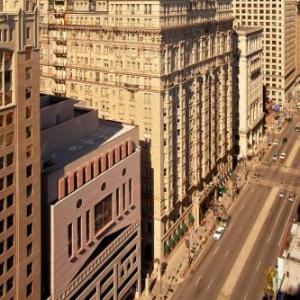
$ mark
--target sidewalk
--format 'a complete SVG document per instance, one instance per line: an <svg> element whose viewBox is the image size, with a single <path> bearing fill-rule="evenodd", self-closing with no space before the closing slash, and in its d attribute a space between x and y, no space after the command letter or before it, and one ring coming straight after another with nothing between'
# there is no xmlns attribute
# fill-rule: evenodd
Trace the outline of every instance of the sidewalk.
<svg viewBox="0 0 300 300"><path fill-rule="evenodd" d="M217 199L211 208L209 208L204 217L199 229L192 229L187 237L182 240L168 260L166 269L160 281L156 276L151 277L149 282L150 290L150 295L146 296L145 290L139 298L143 300L164 299L170 299L180 283L184 281L194 263L195 263L204 250L216 227L217 221L217 217L228 214L231 207L234 202L228 194L225 194ZM239 174L238 176L238 189L240 190L244 186L245 182ZM184 239L189 239L190 243L190 248L188 249Z"/></svg>

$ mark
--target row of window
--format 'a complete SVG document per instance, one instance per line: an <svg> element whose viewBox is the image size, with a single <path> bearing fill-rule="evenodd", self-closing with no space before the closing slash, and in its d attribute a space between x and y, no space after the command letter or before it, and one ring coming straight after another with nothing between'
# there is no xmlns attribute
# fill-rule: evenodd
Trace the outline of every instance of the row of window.
<svg viewBox="0 0 300 300"><path fill-rule="evenodd" d="M83 238L88 243L91 239L91 222L93 222L93 233L95 236L108 224L112 221L113 217L113 194L109 194L108 196L103 199L94 206L94 220L91 220L91 214L90 210L86 210L84 220L80 215L77 219L76 227L77 233L77 239L76 243L77 251L81 250L83 246ZM132 179L129 179L128 183L128 187L126 189L126 183L123 183L122 188L120 193L120 188L117 188L115 194L115 213L117 218L119 216L128 208L126 202L131 206L133 202ZM68 242L68 257L70 258L74 255L73 234L73 223L70 223L67 228ZM83 222L85 222L85 237L83 237ZM82 202L82 200L77 201L77 206L80 207Z"/></svg>

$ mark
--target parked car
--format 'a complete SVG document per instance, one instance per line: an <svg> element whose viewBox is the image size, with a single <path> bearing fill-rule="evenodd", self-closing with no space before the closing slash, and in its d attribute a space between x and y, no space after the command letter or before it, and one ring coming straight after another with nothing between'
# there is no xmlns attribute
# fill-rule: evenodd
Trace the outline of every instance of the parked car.
<svg viewBox="0 0 300 300"><path fill-rule="evenodd" d="M286 153L284 152L282 152L279 157L282 161L283 160L286 158Z"/></svg>
<svg viewBox="0 0 300 300"><path fill-rule="evenodd" d="M224 227L225 228L227 227L231 219L231 216L227 215L226 215L222 217L221 216L220 222L220 226Z"/></svg>
<svg viewBox="0 0 300 300"><path fill-rule="evenodd" d="M282 190L280 190L278 194L278 197L281 198L285 198L286 192Z"/></svg>
<svg viewBox="0 0 300 300"><path fill-rule="evenodd" d="M273 161L277 161L279 157L279 154L273 154L272 159Z"/></svg>
<svg viewBox="0 0 300 300"><path fill-rule="evenodd" d="M294 192L290 192L288 197L288 201L293 202L295 201L296 195Z"/></svg>
<svg viewBox="0 0 300 300"><path fill-rule="evenodd" d="M213 235L213 239L216 240L220 240L220 239L222 236L225 230L226 229L222 226L219 226L216 230L214 234Z"/></svg>
<svg viewBox="0 0 300 300"><path fill-rule="evenodd" d="M286 144L288 141L287 137L285 137L282 142L284 144Z"/></svg>
<svg viewBox="0 0 300 300"><path fill-rule="evenodd" d="M273 142L274 145L278 145L279 143L280 142L276 139L274 139Z"/></svg>

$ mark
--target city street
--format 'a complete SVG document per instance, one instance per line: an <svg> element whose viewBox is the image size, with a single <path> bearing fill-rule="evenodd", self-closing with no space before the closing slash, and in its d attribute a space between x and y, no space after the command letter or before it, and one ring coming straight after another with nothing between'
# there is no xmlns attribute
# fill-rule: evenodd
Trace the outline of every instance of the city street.
<svg viewBox="0 0 300 300"><path fill-rule="evenodd" d="M261 299L263 294L263 283L264 271L271 266L275 265L277 256L279 252L279 246L283 238L283 234L285 229L294 216L299 202L300 190L299 182L300 166L299 133L295 132L295 124L299 122L299 115L295 115L293 121L288 124L277 137L279 143L268 150L262 162L256 165L250 164L252 168L251 172L260 175L258 181L250 176L249 181L243 189L232 210L232 220L220 241L210 241L198 261L193 267L189 276L176 291L172 299L220 299L235 299L239 300L254 299ZM287 156L285 160L273 162L271 157L276 153L286 152ZM288 191L296 193L297 197L295 202L288 201ZM287 190L285 198L279 198L277 193L281 190ZM282 141L283 137L288 137L288 142L284 145ZM264 164L270 162L270 167Z"/></svg>

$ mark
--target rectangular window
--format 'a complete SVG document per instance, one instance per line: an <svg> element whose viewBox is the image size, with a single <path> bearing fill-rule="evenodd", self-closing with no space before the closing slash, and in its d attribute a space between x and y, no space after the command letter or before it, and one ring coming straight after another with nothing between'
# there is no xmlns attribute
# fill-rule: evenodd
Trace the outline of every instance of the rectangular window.
<svg viewBox="0 0 300 300"><path fill-rule="evenodd" d="M0 157L0 168L1 170L4 166L4 157Z"/></svg>
<svg viewBox="0 0 300 300"><path fill-rule="evenodd" d="M26 295L27 297L31 295L32 293L32 282L28 284L26 288Z"/></svg>
<svg viewBox="0 0 300 300"><path fill-rule="evenodd" d="M32 155L32 145L30 145L26 147L26 158L30 158Z"/></svg>
<svg viewBox="0 0 300 300"><path fill-rule="evenodd" d="M31 203L27 205L27 212L26 210L27 214L27 218L28 217L32 215L32 203Z"/></svg>
<svg viewBox="0 0 300 300"><path fill-rule="evenodd" d="M129 205L133 204L132 203L132 179L129 179L128 195L129 197Z"/></svg>
<svg viewBox="0 0 300 300"><path fill-rule="evenodd" d="M116 191L116 215L118 216L120 214L119 199L119 188L117 188Z"/></svg>
<svg viewBox="0 0 300 300"><path fill-rule="evenodd" d="M31 79L31 75L32 69L31 67L26 67L25 70L25 80L27 80Z"/></svg>
<svg viewBox="0 0 300 300"><path fill-rule="evenodd" d="M31 235L32 233L32 223L31 223L27 225L27 231L26 229L27 233L27 237Z"/></svg>
<svg viewBox="0 0 300 300"><path fill-rule="evenodd" d="M126 208L126 187L125 182L122 187L122 196L123 206L123 210L127 209Z"/></svg>
<svg viewBox="0 0 300 300"><path fill-rule="evenodd" d="M11 269L13 267L14 261L14 256L12 256L8 258L6 262L6 269L7 271Z"/></svg>
<svg viewBox="0 0 300 300"><path fill-rule="evenodd" d="M12 235L8 237L7 240L7 250L9 250L12 246L13 248L14 240L14 236Z"/></svg>
<svg viewBox="0 0 300 300"><path fill-rule="evenodd" d="M30 138L32 135L32 126L27 126L26 129L26 138Z"/></svg>
<svg viewBox="0 0 300 300"><path fill-rule="evenodd" d="M12 225L13 227L14 219L13 213L11 216L10 214L7 218L7 229L9 229Z"/></svg>
<svg viewBox="0 0 300 300"><path fill-rule="evenodd" d="M32 263L29 263L27 266L27 276L29 276L32 272Z"/></svg>
<svg viewBox="0 0 300 300"><path fill-rule="evenodd" d="M77 249L80 250L82 245L81 242L81 232L82 222L81 217L78 217L77 220Z"/></svg>
<svg viewBox="0 0 300 300"><path fill-rule="evenodd" d="M32 195L32 184L31 184L27 186L26 189L26 196L29 197Z"/></svg>
<svg viewBox="0 0 300 300"><path fill-rule="evenodd" d="M26 99L32 98L31 97L32 91L32 88L30 87L26 87L25 94Z"/></svg>
<svg viewBox="0 0 300 300"><path fill-rule="evenodd" d="M6 292L9 292L13 287L13 277L12 277L8 279L6 285Z"/></svg>
<svg viewBox="0 0 300 300"><path fill-rule="evenodd" d="M72 223L68 225L68 257L71 257L73 253L73 248L72 250L73 246L72 243L73 239L72 228Z"/></svg>
<svg viewBox="0 0 300 300"><path fill-rule="evenodd" d="M95 235L112 220L112 194L109 195L94 206L95 220L94 219L95 225Z"/></svg>
<svg viewBox="0 0 300 300"><path fill-rule="evenodd" d="M13 205L13 201L14 199L13 194L11 194L7 196L6 201L6 207L8 208L12 206Z"/></svg>
<svg viewBox="0 0 300 300"><path fill-rule="evenodd" d="M8 187L12 185L14 180L14 176L13 175L15 174L12 173L8 175L7 178L7 187Z"/></svg>
<svg viewBox="0 0 300 300"><path fill-rule="evenodd" d="M31 176L32 176L32 165L30 165L26 167L26 176L27 178Z"/></svg>
<svg viewBox="0 0 300 300"><path fill-rule="evenodd" d="M90 211L88 211L90 210L86 211L86 241L88 242L90 239Z"/></svg>
<svg viewBox="0 0 300 300"><path fill-rule="evenodd" d="M13 152L8 154L7 153L6 160L6 165L7 167L13 164L14 153Z"/></svg>

